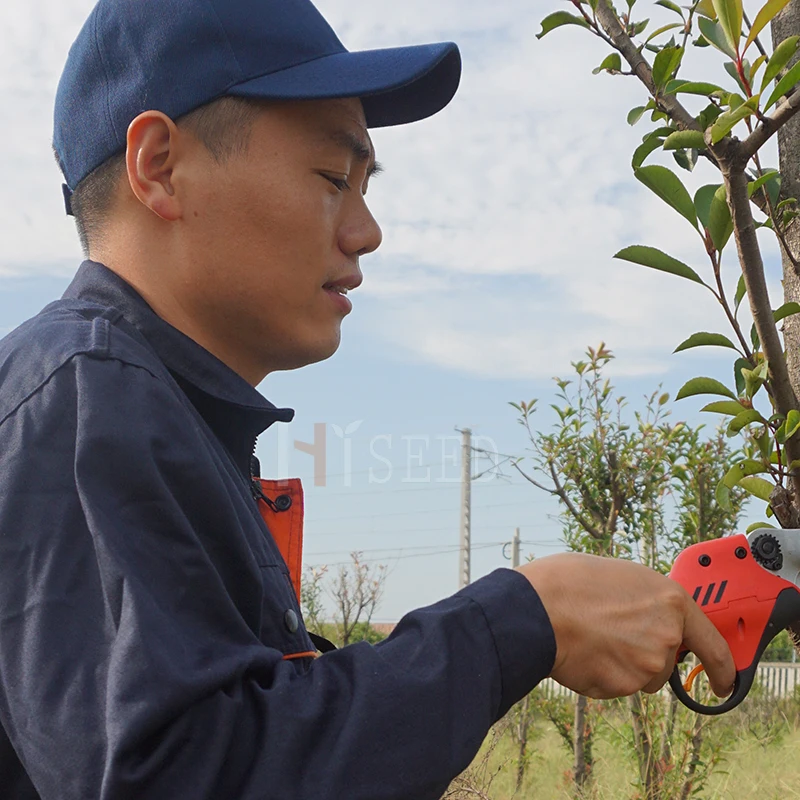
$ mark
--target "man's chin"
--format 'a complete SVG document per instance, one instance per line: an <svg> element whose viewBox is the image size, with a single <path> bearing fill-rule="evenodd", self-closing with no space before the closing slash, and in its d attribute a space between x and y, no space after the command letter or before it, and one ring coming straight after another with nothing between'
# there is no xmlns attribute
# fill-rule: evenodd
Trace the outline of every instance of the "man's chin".
<svg viewBox="0 0 800 800"><path fill-rule="evenodd" d="M332 357L337 351L341 343L341 336L340 331L337 331L337 335L326 342L317 342L314 346L286 353L281 365L275 368L274 371L289 371L298 369L324 361Z"/></svg>

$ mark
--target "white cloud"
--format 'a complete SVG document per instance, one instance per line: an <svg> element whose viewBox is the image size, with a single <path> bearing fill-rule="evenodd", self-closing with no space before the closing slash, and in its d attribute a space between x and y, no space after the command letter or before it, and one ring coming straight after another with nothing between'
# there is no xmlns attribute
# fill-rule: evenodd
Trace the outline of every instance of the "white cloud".
<svg viewBox="0 0 800 800"><path fill-rule="evenodd" d="M403 349L404 357L476 374L514 376L546 375L599 340L626 347L626 369L635 374L662 372L668 354L682 335L707 326L716 309L712 298L680 280L611 260L614 251L635 242L661 246L704 271L703 253L687 224L633 179L629 159L647 124L631 129L623 122L627 110L645 99L636 79L590 75L606 48L580 29L564 29L536 41L539 22L557 2L506 0L489 6L470 0L404 0L319 0L318 5L351 50L448 39L461 43L465 70L459 95L445 112L414 125L372 132L387 173L374 184L369 197L386 236L381 253L363 262L368 281L355 297L361 324ZM0 170L1 239L0 274L72 271L81 258L72 222L63 215L59 175L49 151L55 88L68 48L93 4L87 0L11 0L0 35ZM683 175L693 187L717 178L712 170L701 168L697 177Z"/></svg>

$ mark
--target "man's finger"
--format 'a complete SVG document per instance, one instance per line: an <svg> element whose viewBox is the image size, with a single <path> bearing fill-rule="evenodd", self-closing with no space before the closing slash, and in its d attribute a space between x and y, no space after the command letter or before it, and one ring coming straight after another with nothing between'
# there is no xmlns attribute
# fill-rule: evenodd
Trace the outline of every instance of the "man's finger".
<svg viewBox="0 0 800 800"><path fill-rule="evenodd" d="M715 694L720 697L728 696L732 691L736 674L736 670L729 646L722 636L694 602L690 601L685 620L684 633L684 645L697 656L704 667L711 687Z"/></svg>
<svg viewBox="0 0 800 800"><path fill-rule="evenodd" d="M661 673L646 684L641 690L646 693L654 694L660 690L668 680L674 668L675 658L675 654L673 653L669 660L668 665Z"/></svg>

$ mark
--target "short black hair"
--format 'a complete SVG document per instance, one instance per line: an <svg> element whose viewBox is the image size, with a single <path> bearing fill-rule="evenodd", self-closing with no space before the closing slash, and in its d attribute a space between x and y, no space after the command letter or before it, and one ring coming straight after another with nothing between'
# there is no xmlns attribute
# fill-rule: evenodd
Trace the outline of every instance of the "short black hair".
<svg viewBox="0 0 800 800"><path fill-rule="evenodd" d="M224 164L234 156L244 154L249 145L252 126L258 114L265 106L265 101L250 98L222 97L192 111L176 120L176 124L191 131L207 149L217 163ZM126 172L126 155L124 150L115 154L99 166L78 184L71 197L71 206L83 252L88 256L92 245L98 241L106 227L117 189Z"/></svg>

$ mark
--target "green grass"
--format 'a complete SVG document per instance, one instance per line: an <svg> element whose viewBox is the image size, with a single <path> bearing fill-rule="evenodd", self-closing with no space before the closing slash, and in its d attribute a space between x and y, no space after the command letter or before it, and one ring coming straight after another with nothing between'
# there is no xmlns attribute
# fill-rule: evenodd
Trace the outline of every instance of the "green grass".
<svg viewBox="0 0 800 800"><path fill-rule="evenodd" d="M777 721L784 729L761 732L756 728L742 726L739 731L729 721L720 746L720 761L702 790L692 797L712 800L800 800L800 730L788 723ZM488 797L492 800L523 798L527 800L569 800L573 798L570 773L572 758L549 723L539 723L530 750L530 757L522 789L515 795L516 763L516 746L506 734L492 746L489 741L470 769L475 778L474 785L489 788L482 794L453 793L452 798ZM593 800L632 800L641 796L637 783L637 767L632 755L605 724L598 725L595 747L595 781L592 793L586 795Z"/></svg>

